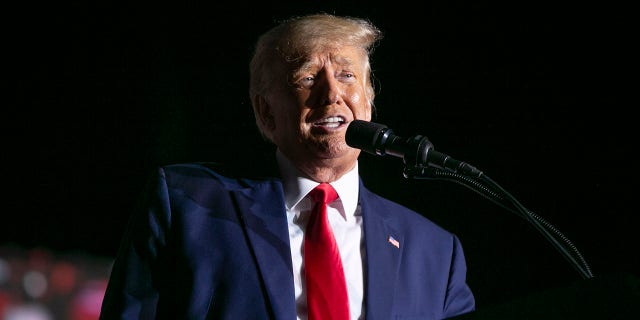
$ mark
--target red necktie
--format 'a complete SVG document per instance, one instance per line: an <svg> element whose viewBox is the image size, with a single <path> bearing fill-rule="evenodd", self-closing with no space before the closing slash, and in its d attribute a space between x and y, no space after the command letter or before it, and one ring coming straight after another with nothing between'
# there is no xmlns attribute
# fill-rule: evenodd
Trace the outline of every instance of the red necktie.
<svg viewBox="0 0 640 320"><path fill-rule="evenodd" d="M344 320L349 319L349 304L345 277L339 250L327 218L327 204L337 199L337 193L329 183L322 183L308 194L315 203L306 228L304 243L304 258L308 313L308 320Z"/></svg>

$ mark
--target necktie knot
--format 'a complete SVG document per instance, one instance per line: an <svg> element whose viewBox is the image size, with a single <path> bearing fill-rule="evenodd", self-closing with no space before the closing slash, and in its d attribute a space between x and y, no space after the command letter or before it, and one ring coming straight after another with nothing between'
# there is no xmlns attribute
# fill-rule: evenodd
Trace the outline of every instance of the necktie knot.
<svg viewBox="0 0 640 320"><path fill-rule="evenodd" d="M332 202L337 199L338 195L334 188L328 183L321 183L309 193L310 198L315 202L327 204Z"/></svg>

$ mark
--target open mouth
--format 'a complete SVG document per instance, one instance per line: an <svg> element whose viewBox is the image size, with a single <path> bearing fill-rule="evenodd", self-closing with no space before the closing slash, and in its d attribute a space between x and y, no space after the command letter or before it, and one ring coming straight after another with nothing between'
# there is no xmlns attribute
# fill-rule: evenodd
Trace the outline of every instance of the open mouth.
<svg viewBox="0 0 640 320"><path fill-rule="evenodd" d="M314 126L320 126L328 128L336 128L342 125L346 122L344 118L340 116L331 116L333 117L328 117L314 123Z"/></svg>

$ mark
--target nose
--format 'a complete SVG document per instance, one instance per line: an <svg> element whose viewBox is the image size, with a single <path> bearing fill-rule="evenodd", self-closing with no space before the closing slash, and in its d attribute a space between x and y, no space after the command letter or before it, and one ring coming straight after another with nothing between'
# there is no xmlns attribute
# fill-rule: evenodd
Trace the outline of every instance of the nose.
<svg viewBox="0 0 640 320"><path fill-rule="evenodd" d="M340 83L336 77L330 72L325 72L321 82L319 95L321 105L329 105L337 103L339 101L341 94L341 90Z"/></svg>

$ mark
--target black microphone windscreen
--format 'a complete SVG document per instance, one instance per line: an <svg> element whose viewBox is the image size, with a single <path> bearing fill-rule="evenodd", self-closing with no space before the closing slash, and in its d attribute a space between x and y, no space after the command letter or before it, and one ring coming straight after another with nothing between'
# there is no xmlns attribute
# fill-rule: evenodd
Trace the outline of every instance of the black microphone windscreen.
<svg viewBox="0 0 640 320"><path fill-rule="evenodd" d="M377 154L376 150L377 144L381 134L387 129L386 125L379 124L367 121L359 120L353 120L349 125L346 132L345 139L347 144L352 147L361 149L366 152L374 154Z"/></svg>

